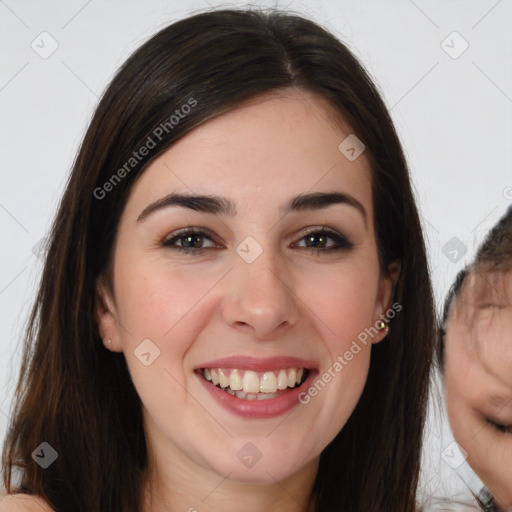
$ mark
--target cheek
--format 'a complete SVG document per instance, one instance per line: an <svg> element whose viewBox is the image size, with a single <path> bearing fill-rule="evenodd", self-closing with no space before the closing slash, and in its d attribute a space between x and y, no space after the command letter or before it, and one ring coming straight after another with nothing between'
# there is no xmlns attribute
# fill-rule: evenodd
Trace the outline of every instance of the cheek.
<svg viewBox="0 0 512 512"><path fill-rule="evenodd" d="M452 364L452 359L450 356L446 361L444 380L444 388L447 412L450 426L454 437L457 442L464 450L470 454L475 448L473 441L473 437L482 427L476 419L473 412L468 404L468 380L464 380L459 363Z"/></svg>
<svg viewBox="0 0 512 512"><path fill-rule="evenodd" d="M361 266L355 263L310 275L307 279L302 280L298 291L298 295L313 314L309 315L325 344L328 351L332 358L345 352L351 344L352 340L359 338L370 343L376 332L374 325L381 310L376 314L375 307L377 296L378 274L368 262L364 262Z"/></svg>
<svg viewBox="0 0 512 512"><path fill-rule="evenodd" d="M474 369L474 363L468 356L465 346L468 337L458 332L449 332L445 346L445 366L443 380L447 411L451 428L457 441L462 445L468 445L472 437L481 427L472 408L472 404L475 403L475 394L484 384L479 373Z"/></svg>
<svg viewBox="0 0 512 512"><path fill-rule="evenodd" d="M196 275L188 271L178 272L160 265L144 268L120 264L116 279L121 344L133 382L142 401L148 409L158 413L156 417L167 417L176 407L185 406L187 400L185 367L184 363L188 352L204 326L208 316L204 308L208 302L203 300L218 279L211 276Z"/></svg>
<svg viewBox="0 0 512 512"><path fill-rule="evenodd" d="M448 372L451 377L446 380L445 387L448 414L452 431L457 442L468 454L467 461L471 467L486 484L502 485L505 481L507 486L512 486L512 474L502 469L512 467L512 436L506 437L493 431L492 427L480 418L470 406L471 398L460 392L452 375Z"/></svg>
<svg viewBox="0 0 512 512"><path fill-rule="evenodd" d="M363 262L364 271L355 264L334 270L304 281L300 291L300 297L307 297L306 303L308 308L314 314L308 314L328 355L318 376L307 396L303 397L311 409L311 417L315 417L315 425L324 428L324 435L332 440L349 418L358 402L367 379L372 341L378 332L375 326L375 303L377 295L378 274L367 270L373 268L367 262Z"/></svg>
<svg viewBox="0 0 512 512"><path fill-rule="evenodd" d="M177 339L174 333L180 332L180 340L185 329L192 324L197 328L200 324L202 315L198 315L202 301L218 280L218 276L207 272L197 272L190 268L172 268L162 263L145 267L133 265L118 265L121 269L116 277L116 286L119 291L120 305L119 309L123 324L133 339L153 338L162 342L161 350L165 349L164 340ZM179 344L173 343L173 347L177 348ZM189 321L192 316L195 322Z"/></svg>
<svg viewBox="0 0 512 512"><path fill-rule="evenodd" d="M507 322L511 325L506 326L504 322L504 314L499 318L497 314L493 322L485 326L479 326L476 332L476 337L478 344L479 357L481 358L482 364L486 366L491 373L504 382L507 386L512 387L512 335L511 337L512 322Z"/></svg>

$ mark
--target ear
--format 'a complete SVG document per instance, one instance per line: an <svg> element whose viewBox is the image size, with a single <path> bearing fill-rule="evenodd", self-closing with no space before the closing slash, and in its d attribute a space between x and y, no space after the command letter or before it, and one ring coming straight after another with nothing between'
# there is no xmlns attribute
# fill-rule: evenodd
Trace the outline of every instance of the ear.
<svg viewBox="0 0 512 512"><path fill-rule="evenodd" d="M109 350L114 351L119 351L119 333L116 310L114 300L106 286L102 277L97 279L96 287L94 311L99 333L103 341L104 346ZM109 338L111 341L111 346L108 342Z"/></svg>
<svg viewBox="0 0 512 512"><path fill-rule="evenodd" d="M389 323L390 319L386 313L387 311L392 309L393 292L400 275L401 269L401 263L398 261L394 261L388 265L387 272L382 274L380 278L376 302L374 312L374 326L377 326L380 321L382 321L387 325ZM377 331L379 332L372 338L372 343L378 343L388 334L389 328L388 328Z"/></svg>

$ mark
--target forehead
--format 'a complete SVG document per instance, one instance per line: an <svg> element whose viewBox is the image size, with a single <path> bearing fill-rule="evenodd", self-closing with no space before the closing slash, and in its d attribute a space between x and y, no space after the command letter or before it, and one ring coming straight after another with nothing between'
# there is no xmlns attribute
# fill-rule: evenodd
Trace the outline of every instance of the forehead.
<svg viewBox="0 0 512 512"><path fill-rule="evenodd" d="M512 306L510 286L512 282L510 273L496 272L472 272L467 279L454 305L448 320L446 333L447 373L454 372L473 376L467 380L472 383L479 381L481 386L492 388L501 385L512 386ZM482 392L487 395L487 391L483 388Z"/></svg>
<svg viewBox="0 0 512 512"><path fill-rule="evenodd" d="M473 328L483 317L488 318L489 315L484 314L493 308L500 309L512 307L512 271L497 271L473 270L467 274L459 292L453 301L447 321L448 326L456 324L464 323L467 329Z"/></svg>
<svg viewBox="0 0 512 512"><path fill-rule="evenodd" d="M298 193L340 189L357 197L364 205L371 219L372 213L371 172L369 163L364 152L352 162L339 149L340 144L351 134L351 129L340 116L336 117L328 102L315 94L303 91L287 90L255 98L242 106L208 121L191 131L151 163L134 185L131 196L140 206L170 191L215 193L232 199L241 206L255 205L263 199L282 203L285 199Z"/></svg>
<svg viewBox="0 0 512 512"><path fill-rule="evenodd" d="M462 287L460 295L463 303L476 304L480 304L481 300L485 299L494 300L507 300L512 298L512 271L494 270L483 267L478 267L469 272Z"/></svg>

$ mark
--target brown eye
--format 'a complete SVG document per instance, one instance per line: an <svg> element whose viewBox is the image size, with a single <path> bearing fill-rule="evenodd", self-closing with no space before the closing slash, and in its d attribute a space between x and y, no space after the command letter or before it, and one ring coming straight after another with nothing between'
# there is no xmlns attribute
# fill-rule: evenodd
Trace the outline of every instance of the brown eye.
<svg viewBox="0 0 512 512"><path fill-rule="evenodd" d="M298 246L312 251L323 252L345 250L353 248L354 244L341 234L324 227L321 229L318 228L307 231L303 237L298 242L305 241L305 246ZM335 244L331 244L333 240Z"/></svg>
<svg viewBox="0 0 512 512"><path fill-rule="evenodd" d="M218 247L213 240L213 235L208 231L200 229L188 228L174 233L169 237L161 242L161 246L180 251L187 254L197 254L207 249L218 248ZM207 242L211 245L204 246Z"/></svg>

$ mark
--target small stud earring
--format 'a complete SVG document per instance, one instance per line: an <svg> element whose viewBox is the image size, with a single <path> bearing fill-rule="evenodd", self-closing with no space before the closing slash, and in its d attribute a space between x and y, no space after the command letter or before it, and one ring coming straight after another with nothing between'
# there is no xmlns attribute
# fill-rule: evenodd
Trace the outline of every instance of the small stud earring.
<svg viewBox="0 0 512 512"><path fill-rule="evenodd" d="M109 338L108 340L109 348L111 348L111 339Z"/></svg>
<svg viewBox="0 0 512 512"><path fill-rule="evenodd" d="M385 330L386 334L389 330L389 326L382 320L380 320L377 324L377 328L380 330Z"/></svg>

